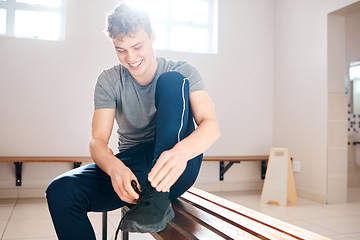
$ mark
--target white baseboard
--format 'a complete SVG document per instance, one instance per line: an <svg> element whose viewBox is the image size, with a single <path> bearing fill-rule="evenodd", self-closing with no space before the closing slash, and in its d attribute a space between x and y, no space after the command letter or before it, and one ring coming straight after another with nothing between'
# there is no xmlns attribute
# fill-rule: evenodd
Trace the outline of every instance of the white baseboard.
<svg viewBox="0 0 360 240"><path fill-rule="evenodd" d="M0 199L11 199L18 198L18 191L19 193L18 189L0 189Z"/></svg>
<svg viewBox="0 0 360 240"><path fill-rule="evenodd" d="M200 184L194 183L194 187L210 192L221 191L237 191L256 190L261 190L263 186L263 181L258 181L260 182L242 183L222 183L224 182L218 183L214 183Z"/></svg>
<svg viewBox="0 0 360 240"><path fill-rule="evenodd" d="M325 204L326 202L326 196L325 194L311 191L299 188L296 189L297 195L297 196L305 199L321 203Z"/></svg>
<svg viewBox="0 0 360 240"><path fill-rule="evenodd" d="M39 188L16 188L12 189L0 189L0 199L4 199L23 198L44 198L45 196L45 190L47 189Z"/></svg>

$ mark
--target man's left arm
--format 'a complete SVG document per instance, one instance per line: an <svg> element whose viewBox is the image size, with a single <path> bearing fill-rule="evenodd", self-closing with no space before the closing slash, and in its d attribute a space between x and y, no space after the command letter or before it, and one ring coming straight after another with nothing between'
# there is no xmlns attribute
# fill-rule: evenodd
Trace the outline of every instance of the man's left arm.
<svg viewBox="0 0 360 240"><path fill-rule="evenodd" d="M209 148L219 137L219 126L215 115L215 111L212 103L205 90L200 90L189 93L191 94L189 95L191 108L195 121L198 126L193 133L179 142L171 149L162 153L149 174L148 179L157 191L167 191L172 186L185 170L187 163L187 161L199 155Z"/></svg>

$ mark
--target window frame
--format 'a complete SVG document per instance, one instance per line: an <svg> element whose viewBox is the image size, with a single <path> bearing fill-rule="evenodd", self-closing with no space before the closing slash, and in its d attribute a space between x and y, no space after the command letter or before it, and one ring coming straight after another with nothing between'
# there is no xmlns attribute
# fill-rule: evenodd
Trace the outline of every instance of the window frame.
<svg viewBox="0 0 360 240"><path fill-rule="evenodd" d="M196 53L205 54L218 54L218 0L203 0L208 2L208 18L207 23L199 23L187 21L176 20L171 17L172 8L173 0L168 0L168 13L167 18L161 20L153 19L152 20L150 11L149 13L153 27L156 31L156 25L163 25L166 30L165 42L166 40L165 46L156 46L157 44L155 42L155 49L159 50ZM172 47L172 31L173 27L183 27L191 29L202 29L206 30L208 35L207 40L207 48L205 52L186 50L177 50ZM139 0L137 3L139 4Z"/></svg>
<svg viewBox="0 0 360 240"><path fill-rule="evenodd" d="M0 9L6 9L6 23L5 34L0 33L0 36L5 36L22 38L31 39L37 39L53 41L59 41L65 39L65 18L66 0L60 0L61 2L60 7L53 7L45 6L37 4L30 4L18 2L15 0L2 0L0 3ZM60 17L59 34L58 39L45 39L38 36L19 36L14 34L15 26L15 12L18 10L22 10L26 11L39 12L58 13Z"/></svg>

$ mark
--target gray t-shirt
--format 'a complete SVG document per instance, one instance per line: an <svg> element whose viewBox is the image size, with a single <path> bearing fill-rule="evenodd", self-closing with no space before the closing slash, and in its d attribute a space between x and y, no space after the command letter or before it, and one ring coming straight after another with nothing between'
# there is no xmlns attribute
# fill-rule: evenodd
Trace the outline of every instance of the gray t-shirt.
<svg viewBox="0 0 360 240"><path fill-rule="evenodd" d="M177 71L189 79L190 87L190 92L206 89L200 74L193 66L186 62L182 61L171 61L164 58L157 57L158 66L153 80L147 85L143 86L137 83L126 68L120 64L102 72L99 76L95 87L94 98L95 109L107 108L116 109L115 118L118 124L118 145L119 151L127 149L140 143L148 142L154 140L156 122L155 91L157 80L162 73L174 70Z"/></svg>

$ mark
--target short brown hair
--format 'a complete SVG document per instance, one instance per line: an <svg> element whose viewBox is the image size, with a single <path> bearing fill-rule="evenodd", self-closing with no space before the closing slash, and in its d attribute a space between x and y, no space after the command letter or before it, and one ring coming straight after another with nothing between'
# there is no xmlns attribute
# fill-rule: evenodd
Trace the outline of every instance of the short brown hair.
<svg viewBox="0 0 360 240"><path fill-rule="evenodd" d="M151 38L152 31L151 22L149 17L147 13L140 9L131 6L125 3L120 3L107 17L107 22L106 31L109 37L113 39L119 36L122 38L137 31L139 27L142 27L148 34Z"/></svg>

